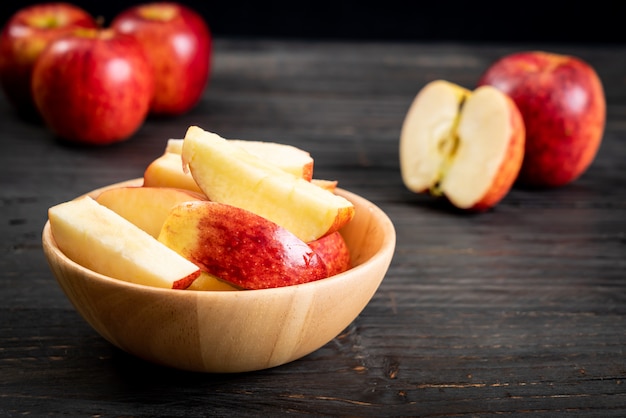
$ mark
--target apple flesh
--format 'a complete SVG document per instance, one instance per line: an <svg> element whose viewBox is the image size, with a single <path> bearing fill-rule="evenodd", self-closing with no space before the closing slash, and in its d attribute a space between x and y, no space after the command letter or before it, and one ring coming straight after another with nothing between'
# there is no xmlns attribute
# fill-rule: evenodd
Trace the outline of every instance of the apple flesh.
<svg viewBox="0 0 626 418"><path fill-rule="evenodd" d="M333 193L336 191L338 185L338 181L337 180L315 179L311 179L311 182L316 185Z"/></svg>
<svg viewBox="0 0 626 418"><path fill-rule="evenodd" d="M480 78L479 85L491 85L510 96L517 105L524 119L526 130L525 158L518 179L520 184L533 187L559 187L574 181L584 173L594 160L602 140L606 116L606 103L602 84L598 75L589 64L576 57L539 51L526 51L505 56L493 63Z"/></svg>
<svg viewBox="0 0 626 418"><path fill-rule="evenodd" d="M199 193L203 193L189 172L183 170L181 154L166 152L154 160L150 163L144 172L143 179L143 185L146 187L164 187L185 189Z"/></svg>
<svg viewBox="0 0 626 418"><path fill-rule="evenodd" d="M487 86L471 91L455 84L442 80L437 80L425 85L413 101L402 126L399 151L402 179L408 189L417 193L427 192L437 196L443 196L458 208L471 211L484 211L496 205L510 190L519 172L524 152L525 131L521 114L512 100L497 89Z"/></svg>
<svg viewBox="0 0 626 418"><path fill-rule="evenodd" d="M205 131L196 126L191 126L187 131L183 144L182 156L183 166L188 168L199 187L210 200L246 209L282 226L306 243L338 230L353 218L355 209L350 201L308 181L293 175L227 141L219 135Z"/></svg>
<svg viewBox="0 0 626 418"><path fill-rule="evenodd" d="M72 142L93 145L105 145L126 140L141 126L148 112L154 89L154 79L152 70L140 46L133 38L118 34L109 29L82 29L56 39L41 54L34 67L32 85L35 102L45 122L58 137Z"/></svg>
<svg viewBox="0 0 626 418"><path fill-rule="evenodd" d="M113 211L98 203L88 195L81 198L59 204L50 208L48 212L50 225L53 237L62 252L73 261L93 271L113 278L138 284L163 288L185 289L201 274L198 267Z"/></svg>
<svg viewBox="0 0 626 418"><path fill-rule="evenodd" d="M161 228L171 209L177 204L189 201L207 200L205 196L188 190L162 187L137 187L130 186L113 188L106 190L96 197L97 202L107 207L131 222L157 239Z"/></svg>
<svg viewBox="0 0 626 418"><path fill-rule="evenodd" d="M227 141L242 148L246 151L277 166L281 169L303 179L310 181L313 175L314 161L309 152L303 150L294 146L273 142L259 141L228 139ZM169 139L166 146L165 152L181 154L184 140L180 139Z"/></svg>
<svg viewBox="0 0 626 418"><path fill-rule="evenodd" d="M351 268L351 256L350 251L343 237L339 231L332 233L309 243L308 243L312 250L316 252L322 259L326 265L328 270L328 275L331 276L345 272Z"/></svg>
<svg viewBox="0 0 626 418"><path fill-rule="evenodd" d="M88 12L79 7L66 3L55 2L38 4L22 8L15 13L4 26L0 38L0 82L7 97L20 115L30 119L38 116L31 90L31 83L34 64L47 45L57 38L78 28L97 28L97 22Z"/></svg>
<svg viewBox="0 0 626 418"><path fill-rule="evenodd" d="M203 271L198 278L194 280L186 290L203 291L234 291L241 290L233 285L224 281L213 275L209 274Z"/></svg>
<svg viewBox="0 0 626 418"><path fill-rule="evenodd" d="M185 202L174 207L164 223L158 240L198 266L204 271L238 287L244 289L259 289L280 287L304 283L328 277L326 264L308 245L284 228L264 218L246 210L225 204L208 201Z"/></svg>
<svg viewBox="0 0 626 418"><path fill-rule="evenodd" d="M110 26L117 31L135 37L143 46L155 71L156 83L156 91L151 106L151 113L162 115L178 115L188 111L197 104L208 82L210 69L212 40L209 27L199 14L184 5L172 2L155 2L130 7L114 18Z"/></svg>

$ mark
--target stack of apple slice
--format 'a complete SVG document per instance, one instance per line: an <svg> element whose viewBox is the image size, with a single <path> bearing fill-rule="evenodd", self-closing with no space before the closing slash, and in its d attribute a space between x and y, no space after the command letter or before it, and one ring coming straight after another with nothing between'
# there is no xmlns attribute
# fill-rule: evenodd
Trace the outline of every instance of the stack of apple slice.
<svg viewBox="0 0 626 418"><path fill-rule="evenodd" d="M141 284L177 289L214 290L256 289L278 287L308 282L340 273L350 268L350 253L339 231L354 215L354 207L348 200L334 193L335 181L313 180L313 160L307 152L291 146L269 142L228 140L193 126L188 129L184 140L169 140L164 153L146 168L143 186L122 186L107 189L93 198L85 197L60 204L49 209L50 224L55 241L66 255L81 265L108 276Z"/></svg>

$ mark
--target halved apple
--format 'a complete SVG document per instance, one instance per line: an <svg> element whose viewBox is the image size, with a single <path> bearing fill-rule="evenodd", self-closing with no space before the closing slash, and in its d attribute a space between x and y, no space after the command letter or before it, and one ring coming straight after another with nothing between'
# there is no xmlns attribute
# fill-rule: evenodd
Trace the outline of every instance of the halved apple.
<svg viewBox="0 0 626 418"><path fill-rule="evenodd" d="M272 142L232 139L228 139L227 141L242 148L248 152L296 176L311 181L313 174L314 161L309 152L290 145ZM182 154L183 139L169 139L167 143L165 151L168 152Z"/></svg>
<svg viewBox="0 0 626 418"><path fill-rule="evenodd" d="M108 208L99 204L89 196L55 205L49 209L48 214L52 234L61 251L73 261L98 273L117 279L144 285L164 288L185 289L200 275L201 271L197 266L160 242L132 223Z"/></svg>
<svg viewBox="0 0 626 418"><path fill-rule="evenodd" d="M188 167L197 184L210 200L244 208L274 222L290 231L304 242L309 242L338 230L354 217L354 206L348 200L312 183L278 168L274 165L244 150L216 134L208 132L196 126L192 126L187 131L183 144L182 157L184 166Z"/></svg>
<svg viewBox="0 0 626 418"><path fill-rule="evenodd" d="M206 197L202 194L183 189L164 187L117 187L106 190L96 197L96 201L114 211L154 237L158 237L163 223L173 206L179 203L195 200L206 200Z"/></svg>
<svg viewBox="0 0 626 418"><path fill-rule="evenodd" d="M327 277L328 273L324 262L313 249L286 229L260 216L241 208L212 201L196 201L183 203L174 207L164 223L158 240L198 266L205 272L215 276L242 289L256 289L280 287L304 283Z"/></svg>
<svg viewBox="0 0 626 418"><path fill-rule="evenodd" d="M467 210L484 211L496 205L510 190L520 170L524 152L525 131L523 119L515 103L505 94L490 86L484 86L472 91L443 80L437 80L428 84L418 93L409 110L403 123L400 140L400 163L403 182L409 190L420 193L427 192L437 196L443 195L456 207Z"/></svg>

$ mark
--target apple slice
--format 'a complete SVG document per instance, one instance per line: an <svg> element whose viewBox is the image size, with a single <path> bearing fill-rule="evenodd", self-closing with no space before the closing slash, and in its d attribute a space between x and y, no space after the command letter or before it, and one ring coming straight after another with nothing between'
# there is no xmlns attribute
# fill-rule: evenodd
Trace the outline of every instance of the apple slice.
<svg viewBox="0 0 626 418"><path fill-rule="evenodd" d="M59 204L50 208L48 214L52 234L61 251L75 262L98 273L117 279L154 287L180 289L186 289L201 273L196 265L161 243L144 231L113 211L98 203L88 195L81 198Z"/></svg>
<svg viewBox="0 0 626 418"><path fill-rule="evenodd" d="M148 187L167 187L184 189L200 193L203 193L189 172L184 172L182 165L181 155L175 153L167 152L162 155L151 162L146 169L143 176L144 181L143 186Z"/></svg>
<svg viewBox="0 0 626 418"><path fill-rule="evenodd" d="M203 271L200 276L195 280L191 284L186 290L207 291L236 291L240 289L220 279L213 275L209 274Z"/></svg>
<svg viewBox="0 0 626 418"><path fill-rule="evenodd" d="M285 171L309 181L312 180L314 161L309 153L299 148L290 145L271 142L230 139L229 139L227 141L242 148L258 157L275 165ZM166 152L182 154L183 139L169 139L166 146Z"/></svg>
<svg viewBox="0 0 626 418"><path fill-rule="evenodd" d="M315 179L311 179L311 182L319 187L323 188L329 191L334 193L336 190L338 184L337 180Z"/></svg>
<svg viewBox="0 0 626 418"><path fill-rule="evenodd" d="M241 208L212 201L197 201L182 203L174 207L165 221L158 240L197 265L204 271L238 287L244 289L256 289L281 287L314 281L328 276L326 264L308 245L284 228L260 216Z"/></svg>
<svg viewBox="0 0 626 418"><path fill-rule="evenodd" d="M182 189L163 187L128 187L109 188L96 197L96 201L114 211L154 237L158 237L163 223L174 205L191 200L206 200L206 197L202 194Z"/></svg>
<svg viewBox="0 0 626 418"><path fill-rule="evenodd" d="M510 190L520 170L524 152L525 130L523 120L515 103L505 94L490 86L481 87L472 92L448 81L438 80L428 84L418 93L407 114L402 127L400 142L400 163L403 182L408 189L417 193L428 192L438 196L443 195L456 207L467 210L484 211L496 205Z"/></svg>
<svg viewBox="0 0 626 418"><path fill-rule="evenodd" d="M198 185L210 200L244 208L270 220L284 227L305 242L310 242L339 229L353 218L355 209L348 200L310 182L286 172L233 144L216 134L205 131L193 125L187 131L183 144L182 157L184 165L188 167Z"/></svg>
<svg viewBox="0 0 626 418"><path fill-rule="evenodd" d="M308 243L311 248L322 258L327 267L329 276L335 275L346 271L351 268L351 256L350 251L341 233L337 231L335 232Z"/></svg>

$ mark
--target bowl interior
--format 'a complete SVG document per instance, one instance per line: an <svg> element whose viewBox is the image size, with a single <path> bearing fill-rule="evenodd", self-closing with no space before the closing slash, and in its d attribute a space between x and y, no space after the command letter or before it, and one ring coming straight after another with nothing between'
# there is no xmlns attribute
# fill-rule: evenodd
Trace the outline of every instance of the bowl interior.
<svg viewBox="0 0 626 418"><path fill-rule="evenodd" d="M101 336L119 348L148 361L180 369L207 372L238 372L258 370L283 364L309 354L334 338L357 317L373 296L385 275L391 261L395 247L395 232L392 222L377 206L355 194L339 189L337 193L352 201L356 209L354 220L341 231L350 249L354 267L347 272L325 279L300 285L271 289L225 292L158 289L114 279L98 274L71 261L57 247L47 222L42 233L43 249L51 269L61 288L79 313ZM141 178L106 187L141 184ZM101 192L103 187L88 194L94 196Z"/></svg>

